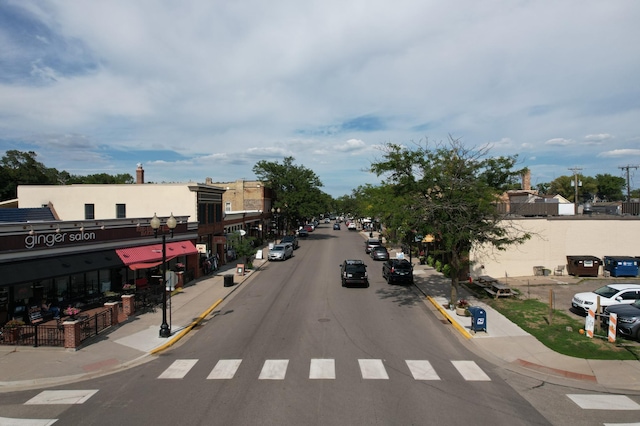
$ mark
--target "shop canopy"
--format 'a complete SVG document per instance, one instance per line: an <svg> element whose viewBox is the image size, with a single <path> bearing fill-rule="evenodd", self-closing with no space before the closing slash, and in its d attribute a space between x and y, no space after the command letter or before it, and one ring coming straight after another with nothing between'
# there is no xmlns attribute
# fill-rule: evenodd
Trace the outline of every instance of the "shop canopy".
<svg viewBox="0 0 640 426"><path fill-rule="evenodd" d="M121 249L116 249L117 254L124 264L132 270L152 268L162 263L162 243ZM197 250L194 244L190 241L182 241L178 242L166 242L166 261L185 255L196 254Z"/></svg>

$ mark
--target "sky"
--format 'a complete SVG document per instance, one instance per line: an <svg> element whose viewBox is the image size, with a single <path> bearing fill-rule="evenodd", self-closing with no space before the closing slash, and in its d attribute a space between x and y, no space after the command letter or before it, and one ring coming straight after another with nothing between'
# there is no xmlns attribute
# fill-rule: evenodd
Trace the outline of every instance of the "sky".
<svg viewBox="0 0 640 426"><path fill-rule="evenodd" d="M640 2L627 0L481 0L354 0L183 0L112 0L106 1L32 0L1 0L0 5L0 155L9 150L34 151L43 165L76 175L128 173L135 177L137 163L144 165L146 182L225 182L256 179L253 168L259 160L283 163L284 157L294 157L294 164L312 170L323 182L323 191L335 197L349 194L360 185L380 183L381 178L367 171L372 163L382 159L384 144L444 143L453 137L469 148L490 146L489 156L518 155L518 165L530 168L532 185L549 182L560 176L609 174L626 178L626 166L630 166L631 189L640 187L640 117Z"/></svg>

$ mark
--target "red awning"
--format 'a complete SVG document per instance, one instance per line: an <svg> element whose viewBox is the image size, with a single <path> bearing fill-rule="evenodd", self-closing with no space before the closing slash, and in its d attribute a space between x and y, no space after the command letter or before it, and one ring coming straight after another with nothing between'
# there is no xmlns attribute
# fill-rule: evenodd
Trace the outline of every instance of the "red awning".
<svg viewBox="0 0 640 426"><path fill-rule="evenodd" d="M133 270L151 268L162 264L162 243L150 245L126 248L122 249L116 249L116 252L124 264ZM178 242L166 242L166 262L179 256L188 255L197 253L197 249L191 241L182 241Z"/></svg>

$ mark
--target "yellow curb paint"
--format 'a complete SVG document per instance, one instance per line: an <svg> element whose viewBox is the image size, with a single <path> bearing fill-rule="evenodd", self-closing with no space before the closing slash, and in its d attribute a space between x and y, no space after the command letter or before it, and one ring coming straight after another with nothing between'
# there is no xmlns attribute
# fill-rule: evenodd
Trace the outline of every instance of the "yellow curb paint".
<svg viewBox="0 0 640 426"><path fill-rule="evenodd" d="M441 305L434 299L430 296L427 296L427 298L440 312L465 338L470 339L473 337L466 329L458 324L456 320L455 321Z"/></svg>
<svg viewBox="0 0 640 426"><path fill-rule="evenodd" d="M150 351L150 354L156 354L170 347L179 340L190 331L197 325L207 316L221 303L222 303L223 299L219 299L215 303L196 319L188 326L184 328L184 329L168 342Z"/></svg>

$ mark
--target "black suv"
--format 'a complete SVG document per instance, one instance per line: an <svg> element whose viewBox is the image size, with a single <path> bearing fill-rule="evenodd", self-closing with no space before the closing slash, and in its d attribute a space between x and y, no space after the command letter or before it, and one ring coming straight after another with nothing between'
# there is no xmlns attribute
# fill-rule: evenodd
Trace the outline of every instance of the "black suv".
<svg viewBox="0 0 640 426"><path fill-rule="evenodd" d="M358 284L367 287L369 286L367 271L367 267L363 260L346 260L340 265L341 271L341 279L343 287L354 284Z"/></svg>
<svg viewBox="0 0 640 426"><path fill-rule="evenodd" d="M397 283L413 284L413 268L410 262L404 259L390 259L383 264L382 273L388 284Z"/></svg>

